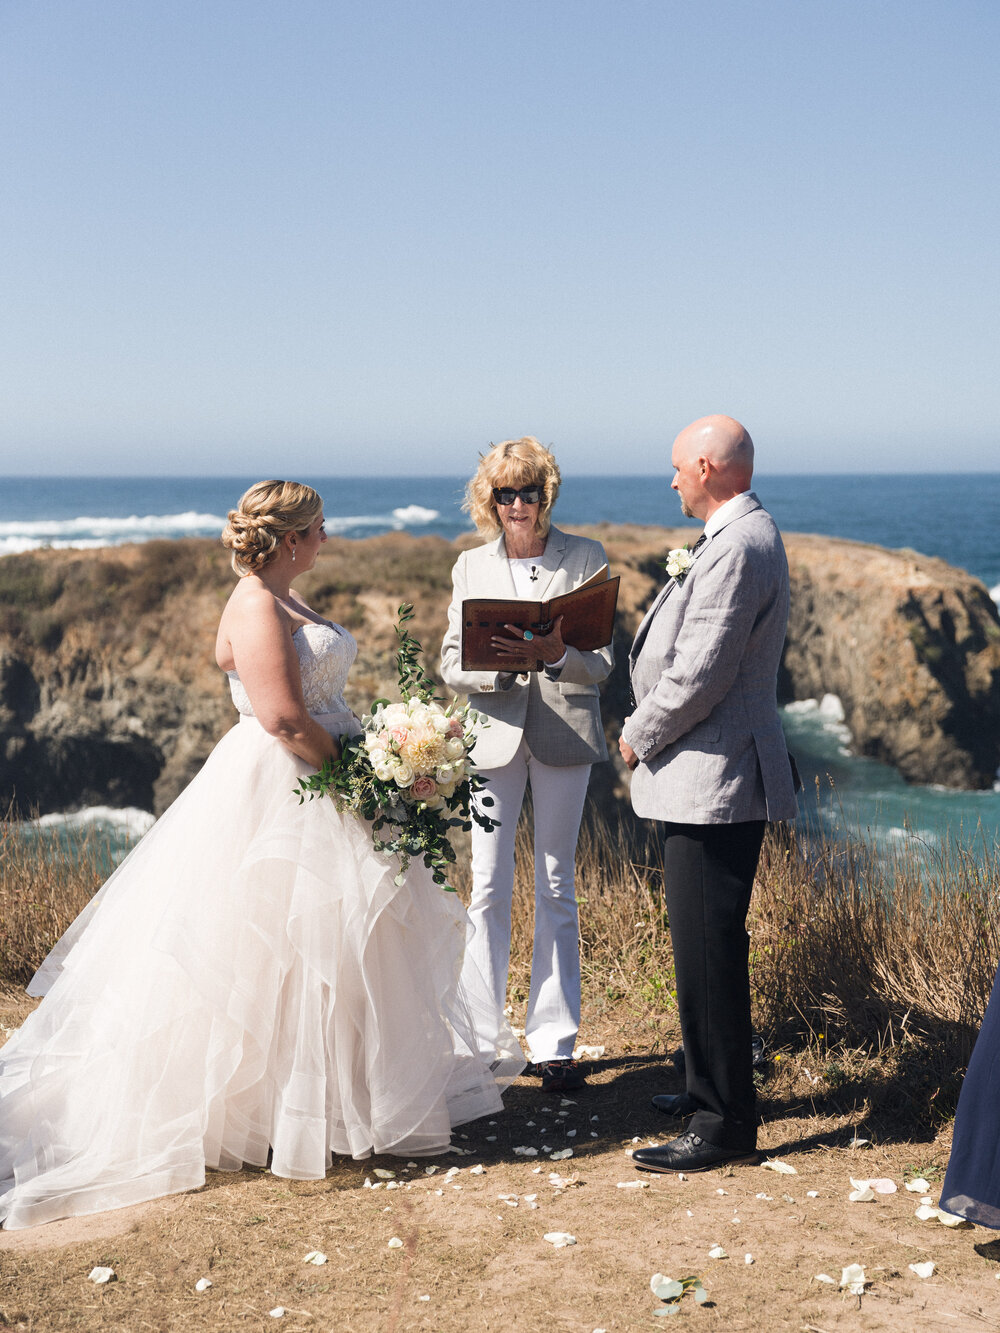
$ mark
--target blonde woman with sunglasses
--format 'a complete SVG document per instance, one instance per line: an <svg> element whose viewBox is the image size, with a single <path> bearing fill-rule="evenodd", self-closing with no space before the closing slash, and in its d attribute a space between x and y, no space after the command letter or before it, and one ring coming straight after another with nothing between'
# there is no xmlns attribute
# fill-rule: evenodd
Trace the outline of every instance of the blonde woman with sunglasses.
<svg viewBox="0 0 1000 1333"><path fill-rule="evenodd" d="M467 488L465 505L485 543L460 555L453 571L453 594L440 666L447 686L468 695L473 707L490 721L479 734L473 756L495 802L489 813L501 823L491 834L474 825L472 835L471 954L500 1005L505 1001L510 952L515 833L526 788L530 782L534 817L535 929L525 1036L545 1093L582 1087L585 1076L573 1058L580 1018L579 928L575 892L575 853L591 765L608 757L600 714L599 685L612 670L612 648L582 652L563 643L558 618L547 635L513 628L492 642L499 654L523 659L525 637L543 666L541 671L463 671L461 649L462 602L469 598L551 599L584 583L608 562L600 542L564 533L550 523L561 479L554 455L531 436L496 444L487 451Z"/></svg>

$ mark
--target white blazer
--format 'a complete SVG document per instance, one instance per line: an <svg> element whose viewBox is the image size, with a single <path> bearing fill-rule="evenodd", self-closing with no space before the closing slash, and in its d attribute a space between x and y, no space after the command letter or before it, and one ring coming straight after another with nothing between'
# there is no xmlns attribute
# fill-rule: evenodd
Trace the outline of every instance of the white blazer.
<svg viewBox="0 0 1000 1333"><path fill-rule="evenodd" d="M780 533L752 492L728 514L726 523L694 553L694 562L680 583L671 578L639 626L630 656L632 688L638 705L623 727L623 736L641 761L631 776L631 799L635 812L643 817L679 823L710 824L790 819L797 813L791 769L776 702L777 676L787 624L789 597L788 567Z"/></svg>
<svg viewBox="0 0 1000 1333"><path fill-rule="evenodd" d="M473 708L485 716L489 724L479 728L472 757L480 768L499 768L511 760L524 736L534 757L554 767L590 763L608 758L600 712L598 682L606 678L614 665L612 647L583 652L568 646L566 662L557 674L547 670L528 673L527 678L497 672L463 671L461 663L461 605L466 598L517 597L502 533L495 541L461 553L453 569L453 594L448 613L448 629L442 646L441 675L453 691L467 694ZM601 543L551 528L538 566L537 601L558 596L582 584L608 562Z"/></svg>

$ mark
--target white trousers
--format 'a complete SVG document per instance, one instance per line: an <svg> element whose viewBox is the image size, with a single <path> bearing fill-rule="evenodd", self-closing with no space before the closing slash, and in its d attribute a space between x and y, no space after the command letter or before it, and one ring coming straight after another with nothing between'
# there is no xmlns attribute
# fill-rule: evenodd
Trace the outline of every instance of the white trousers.
<svg viewBox="0 0 1000 1333"><path fill-rule="evenodd" d="M524 739L512 760L501 768L481 770L495 805L485 808L501 825L490 834L474 823L472 833L472 893L469 913L474 929L469 950L499 1005L505 1005L510 953L516 829L527 783L530 778L534 813L535 915L531 976L525 1035L534 1061L572 1057L580 1021L580 974L578 914L575 892L575 853L591 765L549 766L533 758Z"/></svg>

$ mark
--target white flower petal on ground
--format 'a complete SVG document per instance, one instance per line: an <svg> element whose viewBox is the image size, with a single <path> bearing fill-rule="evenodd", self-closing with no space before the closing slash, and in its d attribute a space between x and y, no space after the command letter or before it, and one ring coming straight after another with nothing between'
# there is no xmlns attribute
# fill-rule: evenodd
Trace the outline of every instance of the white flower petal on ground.
<svg viewBox="0 0 1000 1333"><path fill-rule="evenodd" d="M575 1236L566 1232L551 1232L544 1235L543 1239L557 1248L561 1248L577 1244Z"/></svg>
<svg viewBox="0 0 1000 1333"><path fill-rule="evenodd" d="M745 1253L744 1261L747 1266L752 1265L755 1261L753 1256L749 1253Z"/></svg>
<svg viewBox="0 0 1000 1333"><path fill-rule="evenodd" d="M709 1252L709 1257L716 1260L720 1259L729 1258L728 1254L721 1245L715 1245Z"/></svg>
<svg viewBox="0 0 1000 1333"><path fill-rule="evenodd" d="M111 1267L94 1267L88 1275L88 1279L98 1285L106 1284L112 1281L116 1280L116 1273Z"/></svg>
<svg viewBox="0 0 1000 1333"><path fill-rule="evenodd" d="M942 1225L951 1228L971 1229L972 1224L963 1217L946 1211L939 1208L937 1211L938 1219Z"/></svg>
<svg viewBox="0 0 1000 1333"><path fill-rule="evenodd" d="M210 1279L203 1277L196 1282L195 1287L195 1291L201 1293L208 1289L213 1285Z"/></svg>
<svg viewBox="0 0 1000 1333"><path fill-rule="evenodd" d="M807 1191L807 1197L814 1198L819 1197L819 1191L815 1190Z"/></svg>
<svg viewBox="0 0 1000 1333"><path fill-rule="evenodd" d="M762 1192L756 1194L756 1200L772 1201L772 1196Z"/></svg>
<svg viewBox="0 0 1000 1333"><path fill-rule="evenodd" d="M573 1058L578 1060L582 1059L589 1060L593 1060L601 1058L605 1053L605 1047L602 1045L578 1045L573 1052Z"/></svg>
<svg viewBox="0 0 1000 1333"><path fill-rule="evenodd" d="M923 1177L918 1177L913 1180L906 1182L904 1188L908 1191L920 1194L926 1194L930 1192L931 1186Z"/></svg>
<svg viewBox="0 0 1000 1333"><path fill-rule="evenodd" d="M637 1180L636 1181L618 1182L616 1186L617 1189L642 1189L649 1188L649 1182L645 1181Z"/></svg>
<svg viewBox="0 0 1000 1333"><path fill-rule="evenodd" d="M836 1285L835 1279L825 1273L821 1273L814 1276L814 1280L831 1285Z"/></svg>
<svg viewBox="0 0 1000 1333"><path fill-rule="evenodd" d="M285 1313L285 1308L281 1306L277 1306L269 1311L269 1316L276 1319L284 1317Z"/></svg>
<svg viewBox="0 0 1000 1333"><path fill-rule="evenodd" d="M460 1168L456 1167L449 1168L444 1177L445 1181L450 1181L460 1174Z"/></svg>
<svg viewBox="0 0 1000 1333"><path fill-rule="evenodd" d="M925 1221L935 1218L938 1214L938 1209L931 1204L925 1204L921 1203L915 1211L915 1216L918 1220Z"/></svg>
<svg viewBox="0 0 1000 1333"><path fill-rule="evenodd" d="M860 1138L856 1136L852 1139L850 1146L856 1148L864 1146L870 1146L871 1141L867 1138Z"/></svg>
<svg viewBox="0 0 1000 1333"><path fill-rule="evenodd" d="M678 1300L683 1294L683 1286L680 1282L660 1273L656 1273L651 1277L650 1286L653 1295L662 1300L669 1301Z"/></svg>
<svg viewBox="0 0 1000 1333"><path fill-rule="evenodd" d="M528 1157L537 1156L539 1151L536 1147L525 1145L513 1147L513 1152L515 1155Z"/></svg>
<svg viewBox="0 0 1000 1333"><path fill-rule="evenodd" d="M393 1237L388 1242L388 1248L392 1248L394 1249L403 1247L403 1241L397 1237Z"/></svg>
<svg viewBox="0 0 1000 1333"><path fill-rule="evenodd" d="M895 1182L887 1178L869 1179L867 1183L877 1194L884 1195L890 1195L898 1192Z"/></svg>
<svg viewBox="0 0 1000 1333"><path fill-rule="evenodd" d="M394 1170L383 1168L374 1168L374 1174L378 1177L384 1180L396 1179L396 1173Z"/></svg>
<svg viewBox="0 0 1000 1333"><path fill-rule="evenodd" d="M863 1268L857 1263L843 1267L840 1285L841 1289L847 1289L851 1294L862 1295L867 1281Z"/></svg>
<svg viewBox="0 0 1000 1333"><path fill-rule="evenodd" d="M322 1252L313 1250L307 1253L304 1257L303 1262L309 1264L316 1266L320 1266L324 1265L328 1262L326 1254Z"/></svg>
<svg viewBox="0 0 1000 1333"><path fill-rule="evenodd" d="M851 1183L854 1188L849 1194L849 1200L853 1202L866 1202L873 1201L875 1197L874 1191L869 1186L869 1182L862 1180L856 1180L851 1177Z"/></svg>
<svg viewBox="0 0 1000 1333"><path fill-rule="evenodd" d="M549 1153L550 1160L562 1160L573 1156L573 1148L566 1148L561 1150Z"/></svg>
<svg viewBox="0 0 1000 1333"><path fill-rule="evenodd" d="M927 1261L908 1265L909 1269L922 1279L929 1278L934 1272L936 1267L934 1261Z"/></svg>
<svg viewBox="0 0 1000 1333"><path fill-rule="evenodd" d="M785 1174L797 1174L797 1169L793 1166L779 1159L766 1159L761 1165L778 1173Z"/></svg>
<svg viewBox="0 0 1000 1333"><path fill-rule="evenodd" d="M480 1175L485 1174L485 1167L481 1163L469 1169L469 1174Z"/></svg>
<svg viewBox="0 0 1000 1333"><path fill-rule="evenodd" d="M440 1169L438 1165L432 1165L425 1167L424 1172L425 1175L430 1176L434 1175Z"/></svg>

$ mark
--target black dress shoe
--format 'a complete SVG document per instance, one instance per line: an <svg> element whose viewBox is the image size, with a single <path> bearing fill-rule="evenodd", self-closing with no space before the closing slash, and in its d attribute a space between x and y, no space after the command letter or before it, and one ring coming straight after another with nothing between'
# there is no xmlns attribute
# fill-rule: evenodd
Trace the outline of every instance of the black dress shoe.
<svg viewBox="0 0 1000 1333"><path fill-rule="evenodd" d="M760 1157L756 1149L741 1150L719 1147L708 1142L690 1131L663 1145L639 1149L632 1154L632 1160L637 1169L666 1173L681 1172L695 1172L739 1162L756 1162Z"/></svg>
<svg viewBox="0 0 1000 1333"><path fill-rule="evenodd" d="M658 1110L672 1117L683 1117L694 1113L698 1108L694 1100L686 1093L681 1094L660 1094L652 1097L652 1105Z"/></svg>

